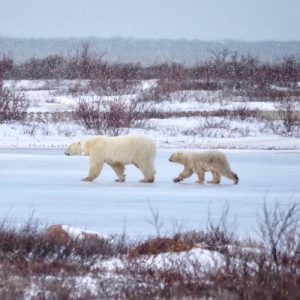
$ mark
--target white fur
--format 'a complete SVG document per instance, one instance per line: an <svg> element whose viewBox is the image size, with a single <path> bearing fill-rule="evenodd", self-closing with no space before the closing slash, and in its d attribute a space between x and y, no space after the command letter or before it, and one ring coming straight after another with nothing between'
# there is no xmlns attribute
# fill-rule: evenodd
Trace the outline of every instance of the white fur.
<svg viewBox="0 0 300 300"><path fill-rule="evenodd" d="M125 181L125 174L124 176L125 165L129 164L133 164L140 169L144 176L143 182L153 182L155 178L155 173L154 162L156 154L156 145L152 140L144 136L138 135L127 135L115 137L97 136L78 142L71 144L68 148L66 152L67 155L88 155L90 158L90 162L89 175L82 180L90 181L94 180L100 173L103 165L105 163L111 166L116 173L118 177L117 181Z"/></svg>
<svg viewBox="0 0 300 300"><path fill-rule="evenodd" d="M212 181L207 182L216 184L220 183L221 176L224 176L234 181L235 184L237 184L239 180L238 175L231 171L230 166L224 154L219 151L208 151L200 152L182 151L173 153L169 159L169 161L179 163L184 165L184 169L178 176L173 179L174 182L179 182L190 176L194 173L196 173L198 177L198 183L203 183L205 178L205 172L211 172L213 177Z"/></svg>

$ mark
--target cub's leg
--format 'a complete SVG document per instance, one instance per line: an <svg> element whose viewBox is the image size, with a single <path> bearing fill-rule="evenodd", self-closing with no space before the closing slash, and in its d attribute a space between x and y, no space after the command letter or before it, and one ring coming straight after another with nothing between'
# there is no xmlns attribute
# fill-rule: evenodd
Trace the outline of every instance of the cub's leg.
<svg viewBox="0 0 300 300"><path fill-rule="evenodd" d="M178 182L182 181L186 178L190 177L193 173L193 170L189 168L187 168L185 167L183 171L176 177L173 180L173 182Z"/></svg>
<svg viewBox="0 0 300 300"><path fill-rule="evenodd" d="M198 178L198 182L197 180L196 183L203 184L205 179L205 175L204 171L198 171L197 174Z"/></svg>
<svg viewBox="0 0 300 300"><path fill-rule="evenodd" d="M125 177L126 175L124 174L125 168L125 166L121 164L117 164L113 165L110 165L115 172L118 178L117 177L116 182L123 182L125 181Z"/></svg>
<svg viewBox="0 0 300 300"><path fill-rule="evenodd" d="M220 182L220 174L217 172L213 171L211 172L213 177L211 181L208 181L208 183L215 184L219 184Z"/></svg>

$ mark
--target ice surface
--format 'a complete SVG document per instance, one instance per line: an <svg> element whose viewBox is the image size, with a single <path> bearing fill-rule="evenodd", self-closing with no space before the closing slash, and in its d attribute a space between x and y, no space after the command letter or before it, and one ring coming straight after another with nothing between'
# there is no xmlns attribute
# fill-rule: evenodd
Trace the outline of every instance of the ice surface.
<svg viewBox="0 0 300 300"><path fill-rule="evenodd" d="M96 231L104 234L125 233L131 236L147 236L157 233L150 210L158 213L161 224L161 233L171 233L179 229L184 230L205 228L209 217L217 222L228 204L229 210L229 229L237 230L239 234L256 234L257 216L261 213L264 199L269 206L277 201L284 206L294 202L300 202L300 156L300 152L260 151L225 151L233 170L238 173L240 180L239 185L233 185L229 179L222 179L221 185L197 185L195 175L182 183L174 184L171 179L181 171L182 166L168 162L168 158L172 150L159 150L156 162L157 176L154 184L138 183L142 176L139 170L132 166L126 166L126 183L115 183L116 176L110 168L105 166L100 176L92 183L79 181L88 173L88 157L73 156L69 157L63 155L63 150L17 150L0 150L0 218L10 217L18 224L27 221L31 213L44 224L63 224Z"/></svg>

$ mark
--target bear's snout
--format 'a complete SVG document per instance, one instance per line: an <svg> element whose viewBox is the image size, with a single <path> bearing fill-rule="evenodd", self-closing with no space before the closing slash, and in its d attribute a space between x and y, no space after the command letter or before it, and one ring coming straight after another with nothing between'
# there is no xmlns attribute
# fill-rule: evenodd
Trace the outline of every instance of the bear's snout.
<svg viewBox="0 0 300 300"><path fill-rule="evenodd" d="M68 151L64 151L66 152L64 154L68 156L70 155Z"/></svg>
<svg viewBox="0 0 300 300"><path fill-rule="evenodd" d="M171 163L172 162L172 158L171 157L168 159Z"/></svg>

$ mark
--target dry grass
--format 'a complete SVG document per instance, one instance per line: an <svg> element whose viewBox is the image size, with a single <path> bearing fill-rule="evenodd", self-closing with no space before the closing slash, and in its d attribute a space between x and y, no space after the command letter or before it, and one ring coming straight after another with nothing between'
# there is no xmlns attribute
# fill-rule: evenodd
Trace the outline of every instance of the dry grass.
<svg viewBox="0 0 300 300"><path fill-rule="evenodd" d="M188 251L197 246L196 244L190 241L186 241L182 240L178 237L171 238L161 237L156 237L158 238L151 239L144 242L132 249L129 254L130 257L137 257L141 255L156 255L161 253L172 252Z"/></svg>
<svg viewBox="0 0 300 300"><path fill-rule="evenodd" d="M293 204L285 209L276 204L271 210L265 205L262 212L259 225L262 240L238 240L233 233L226 232L225 219L217 225L209 224L206 231L181 232L168 237L161 236L142 241L133 242L124 236L114 236L106 238L88 234L80 237L72 237L59 225L50 226L47 230L40 228L39 223L31 218L28 223L18 228L3 221L0 227L0 299L23 299L31 293L30 299L180 299L285 299L299 299L300 277L300 234L298 222L299 216L299 205ZM213 260L209 268L203 261L189 255L189 250L195 248L215 251L222 259ZM159 265L152 259L158 255L170 253L174 253L173 259L165 259ZM108 259L120 260L118 264L108 270L101 264ZM187 253L176 257L176 253Z"/></svg>

